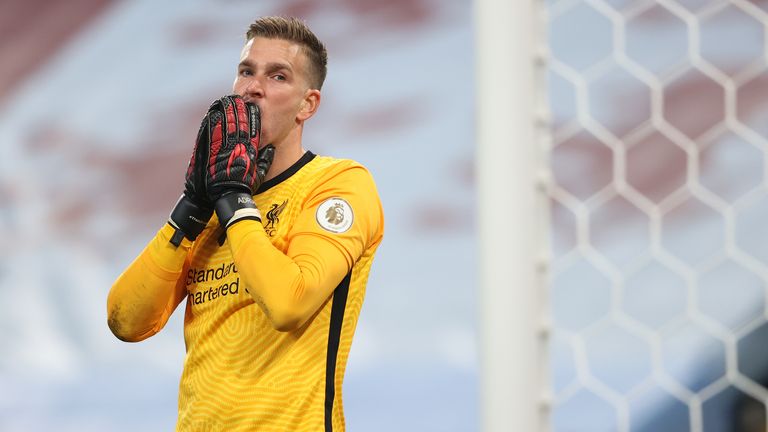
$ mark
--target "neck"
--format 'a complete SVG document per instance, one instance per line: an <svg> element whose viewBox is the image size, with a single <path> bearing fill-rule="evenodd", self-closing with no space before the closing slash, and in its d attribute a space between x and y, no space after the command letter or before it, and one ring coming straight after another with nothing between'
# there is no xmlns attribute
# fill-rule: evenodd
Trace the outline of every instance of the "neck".
<svg viewBox="0 0 768 432"><path fill-rule="evenodd" d="M293 140L288 140L275 144L275 153L273 161L266 175L264 180L270 180L283 172L299 160L304 155L305 151L301 143L301 139L297 139Z"/></svg>

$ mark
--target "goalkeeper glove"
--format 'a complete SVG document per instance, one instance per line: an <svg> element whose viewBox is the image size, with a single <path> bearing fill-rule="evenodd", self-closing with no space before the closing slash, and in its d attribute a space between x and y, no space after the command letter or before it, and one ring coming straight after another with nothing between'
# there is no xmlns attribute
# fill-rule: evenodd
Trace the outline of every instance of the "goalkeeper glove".
<svg viewBox="0 0 768 432"><path fill-rule="evenodd" d="M209 109L201 123L193 151L185 176L184 191L169 217L169 224L176 230L169 242L178 247L185 236L193 242L203 230L213 213L213 206L206 196L205 187L205 169L207 165L208 153L210 147L209 120L211 111L214 107L215 103Z"/></svg>
<svg viewBox="0 0 768 432"><path fill-rule="evenodd" d="M261 184L273 160L275 150L273 146L269 145L259 149L260 137L260 113L257 105L245 102L237 95L223 97L213 104L208 116L209 147L208 152L207 167L204 173L206 197L214 206L221 225L225 229L237 221L249 219L261 221L261 216L253 200L252 196Z"/></svg>

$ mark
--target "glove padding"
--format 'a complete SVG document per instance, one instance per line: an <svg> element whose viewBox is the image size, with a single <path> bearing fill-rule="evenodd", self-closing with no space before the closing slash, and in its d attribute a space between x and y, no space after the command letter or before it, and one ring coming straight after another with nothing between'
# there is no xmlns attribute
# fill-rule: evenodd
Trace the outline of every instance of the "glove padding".
<svg viewBox="0 0 768 432"><path fill-rule="evenodd" d="M205 227L213 212L214 205L221 200L219 216L223 228L240 219L261 219L251 196L261 184L272 162L275 148L270 145L258 150L260 137L260 113L257 105L244 102L239 95L230 95L219 99L211 104L199 128L195 145L185 176L185 191L169 217L169 223L177 230L169 241L177 247L185 236L193 242Z"/></svg>
<svg viewBox="0 0 768 432"><path fill-rule="evenodd" d="M223 195L240 192L252 195L261 183L257 170L256 160L260 137L260 115L258 106L252 103L245 103L242 98L236 95L222 97L212 104L207 115L208 125L209 143L207 162L207 168L205 172L205 189L208 200L215 204Z"/></svg>
<svg viewBox="0 0 768 432"><path fill-rule="evenodd" d="M215 202L215 209L221 225L225 230L235 222L243 220L256 220L261 222L261 215L252 198L252 194L240 191L234 192L227 192ZM273 160L275 149L273 145L267 145L259 151L255 162L257 177L260 185Z"/></svg>
<svg viewBox="0 0 768 432"><path fill-rule="evenodd" d="M208 153L210 147L209 118L212 105L206 113L199 128L194 148L185 176L185 184L184 195L199 206L211 209L214 205L207 197L205 188L206 172Z"/></svg>
<svg viewBox="0 0 768 432"><path fill-rule="evenodd" d="M214 204L221 226L225 229L236 221L249 219L261 221L261 216L253 200L252 196L262 183L274 157L275 148L271 144L259 149L260 137L260 112L257 105L245 102L237 95L222 97L212 105L209 111L207 129L210 143L207 155L207 166L204 172L206 196L208 200Z"/></svg>
<svg viewBox="0 0 768 432"><path fill-rule="evenodd" d="M194 148L185 174L184 191L169 217L169 223L176 230L169 242L178 247L185 236L193 242L203 230L213 213L213 205L209 200L205 192L206 169L210 145L209 120L212 105L204 117L199 128Z"/></svg>

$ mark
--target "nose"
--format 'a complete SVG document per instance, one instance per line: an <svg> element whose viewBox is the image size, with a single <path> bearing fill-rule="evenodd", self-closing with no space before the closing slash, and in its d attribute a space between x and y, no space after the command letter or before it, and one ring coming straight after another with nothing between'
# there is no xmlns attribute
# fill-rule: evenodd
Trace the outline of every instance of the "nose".
<svg viewBox="0 0 768 432"><path fill-rule="evenodd" d="M248 82L245 87L242 95L246 101L253 101L264 97L264 91L262 86L260 80L256 78L251 78Z"/></svg>

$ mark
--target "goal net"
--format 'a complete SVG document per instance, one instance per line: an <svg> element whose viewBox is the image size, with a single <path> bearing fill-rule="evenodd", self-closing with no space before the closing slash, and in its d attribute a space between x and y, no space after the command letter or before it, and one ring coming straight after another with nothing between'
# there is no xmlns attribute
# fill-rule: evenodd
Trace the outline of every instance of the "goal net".
<svg viewBox="0 0 768 432"><path fill-rule="evenodd" d="M548 214L545 240L546 269L523 281L510 274L506 289L527 300L527 305L542 313L534 317L539 359L547 377L526 390L536 405L535 426L537 430L574 431L765 431L768 378L768 324L766 320L766 290L768 279L768 197L766 179L768 139L768 75L766 37L768 0L551 0L522 2L524 14L543 15L542 38L532 38L533 48L514 66L529 68L545 82L544 91L533 94L548 106L544 116L531 108L528 118L535 139L522 142L519 135L498 136L492 146L536 146L532 180L547 199L545 206L526 208ZM483 316L483 358L490 356L489 344L502 339ZM484 405L495 397L491 370L482 370ZM486 300L498 295L505 281L489 288L489 269L484 270L483 290ZM484 428L490 430L505 417L483 412ZM523 354L510 342L510 361ZM510 176L507 181L525 182L526 178ZM483 244L484 258L494 250ZM485 105L479 92L479 116ZM536 243L532 240L528 248L536 254ZM546 119L546 131L536 129Z"/></svg>

